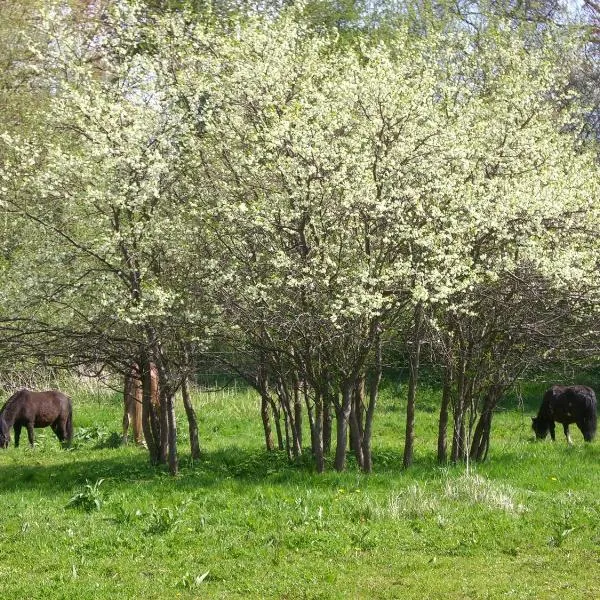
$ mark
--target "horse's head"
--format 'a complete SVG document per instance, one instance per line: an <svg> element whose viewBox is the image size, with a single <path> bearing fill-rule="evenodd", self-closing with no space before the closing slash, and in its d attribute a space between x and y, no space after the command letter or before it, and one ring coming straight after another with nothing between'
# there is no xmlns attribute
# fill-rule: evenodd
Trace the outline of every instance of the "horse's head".
<svg viewBox="0 0 600 600"><path fill-rule="evenodd" d="M549 425L547 421L545 421L539 417L532 417L532 428L535 433L537 439L544 439L547 435L549 431Z"/></svg>
<svg viewBox="0 0 600 600"><path fill-rule="evenodd" d="M8 448L10 440L10 428L7 424L2 415L0 415L0 448Z"/></svg>

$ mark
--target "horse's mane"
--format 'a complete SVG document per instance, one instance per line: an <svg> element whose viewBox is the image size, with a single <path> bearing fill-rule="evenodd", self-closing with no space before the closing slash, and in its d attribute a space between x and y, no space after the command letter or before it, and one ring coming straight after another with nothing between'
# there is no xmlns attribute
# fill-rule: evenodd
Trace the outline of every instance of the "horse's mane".
<svg viewBox="0 0 600 600"><path fill-rule="evenodd" d="M0 410L0 414L1 414L14 403L17 399L21 397L22 394L28 391L25 387L21 389L16 391L13 395L9 397Z"/></svg>

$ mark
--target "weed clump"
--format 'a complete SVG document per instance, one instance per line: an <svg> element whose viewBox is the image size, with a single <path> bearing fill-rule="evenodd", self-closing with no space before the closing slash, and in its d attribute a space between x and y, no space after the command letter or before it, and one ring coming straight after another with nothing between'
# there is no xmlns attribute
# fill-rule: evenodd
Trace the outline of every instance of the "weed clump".
<svg viewBox="0 0 600 600"><path fill-rule="evenodd" d="M87 479L84 488L71 497L67 505L67 507L79 508L89 512L100 509L104 501L100 487L104 480L105 479L99 479L92 485Z"/></svg>

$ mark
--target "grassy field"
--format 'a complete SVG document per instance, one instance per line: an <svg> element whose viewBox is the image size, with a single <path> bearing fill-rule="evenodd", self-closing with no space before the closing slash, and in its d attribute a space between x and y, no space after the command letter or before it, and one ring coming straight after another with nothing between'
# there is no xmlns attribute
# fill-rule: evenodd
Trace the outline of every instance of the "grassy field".
<svg viewBox="0 0 600 600"><path fill-rule="evenodd" d="M538 391L526 393L522 410L512 401L496 416L489 459L466 476L464 466L441 468L434 463L437 391L422 389L417 417L416 464L408 471L400 470L404 420L403 401L397 389L387 386L376 420L374 475L359 474L351 459L347 473L315 474L311 464L290 465L283 455L264 452L256 399L244 392L233 395L196 395L205 457L193 465L188 456L185 435L181 436L181 475L176 478L149 466L144 449L116 446L121 416L120 397L74 394L76 438L73 450L62 451L50 430L36 430L38 443L35 449L11 447L0 454L0 597L13 599L222 598L338 599L345 598L440 598L600 599L600 441L585 446L580 431L574 430L575 447L567 447L559 427L556 443L532 441L529 418L538 402Z"/></svg>

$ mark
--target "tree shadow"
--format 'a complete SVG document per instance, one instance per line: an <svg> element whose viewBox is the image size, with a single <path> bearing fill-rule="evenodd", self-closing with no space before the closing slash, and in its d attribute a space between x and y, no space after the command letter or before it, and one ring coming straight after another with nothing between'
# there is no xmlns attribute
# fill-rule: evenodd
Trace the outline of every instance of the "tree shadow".
<svg viewBox="0 0 600 600"><path fill-rule="evenodd" d="M371 476L361 472L353 455L348 454L346 471L338 472L333 469L333 456L327 457L325 474L317 473L309 448L298 461L290 461L284 451L268 452L262 449L241 448L234 445L203 453L201 459L193 460L184 452L180 457L180 472L178 477L172 478L164 465L152 466L145 452L134 453L120 448L97 450L98 456L90 457L88 448L84 457L76 450L40 455L38 450L12 450L13 463L0 465L0 494L35 490L44 495L62 493L102 479L117 487L133 484L155 485L157 481L169 482L169 489L215 488L231 482L249 486L270 485L274 486L309 485L316 487L344 486L358 482L373 485L387 485L390 480L409 479L430 480L439 478L452 467L438 467L432 454L417 458L409 470L402 470L402 452L389 449L373 450L374 470Z"/></svg>
<svg viewBox="0 0 600 600"><path fill-rule="evenodd" d="M29 465L20 457L11 464L0 465L0 494L29 490L36 490L45 494L51 494L71 489L99 479L109 479L118 483L152 479L162 476L161 471L152 467L145 458L122 454L109 457L104 452L104 456L92 459L76 457L76 452L65 451L65 455L74 458L70 460L63 460L44 465L31 451L31 458L36 461Z"/></svg>

